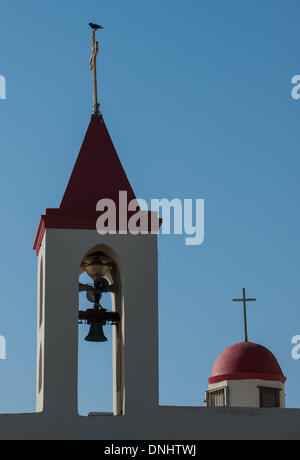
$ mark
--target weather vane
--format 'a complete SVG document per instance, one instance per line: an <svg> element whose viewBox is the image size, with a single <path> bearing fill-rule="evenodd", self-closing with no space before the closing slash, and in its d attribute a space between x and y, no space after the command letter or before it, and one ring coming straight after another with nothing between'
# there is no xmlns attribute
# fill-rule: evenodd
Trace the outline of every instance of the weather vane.
<svg viewBox="0 0 300 460"><path fill-rule="evenodd" d="M93 115L100 115L100 105L98 101L97 80L97 67L96 65L97 61L97 57L99 49L98 41L96 41L96 37L95 37L97 29L98 30L103 29L103 27L99 25L91 23L89 23L89 25L93 31L92 34L92 52L90 60L90 68L93 72Z"/></svg>
<svg viewBox="0 0 300 460"><path fill-rule="evenodd" d="M247 310L246 306L247 302L252 302L257 300L253 298L246 299L246 291L244 287L243 292L243 298L241 299L233 299L233 302L243 302L244 320L245 338L245 342L248 342L248 337L247 320Z"/></svg>

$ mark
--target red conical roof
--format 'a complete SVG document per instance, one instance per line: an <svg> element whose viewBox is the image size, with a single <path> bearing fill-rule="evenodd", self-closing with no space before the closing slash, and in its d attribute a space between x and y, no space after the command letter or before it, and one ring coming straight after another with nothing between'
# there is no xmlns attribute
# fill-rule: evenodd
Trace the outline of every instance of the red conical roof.
<svg viewBox="0 0 300 460"><path fill-rule="evenodd" d="M38 254L46 228L75 229L87 229L96 230L96 223L101 213L96 211L96 206L99 200L106 199L113 200L116 206L116 210L121 212L116 216L115 230L124 232L124 226L128 225L129 218L134 212L128 212L126 222L120 221L120 214L123 216L123 201L121 206L119 202L119 192L127 192L127 203L137 200L119 159L103 119L101 115L93 115L66 190L59 209L47 209L41 218L34 244L34 248ZM150 211L147 215L148 224L142 229L148 231L153 230L153 222L158 222L154 227L157 232L161 222L156 213L154 218Z"/></svg>
<svg viewBox="0 0 300 460"><path fill-rule="evenodd" d="M213 367L212 373L208 383L212 384L227 380L260 379L260 380L277 381L285 383L286 379L279 365L275 356L266 348L258 344L247 342L243 342L231 346L224 351L217 359Z"/></svg>
<svg viewBox="0 0 300 460"><path fill-rule="evenodd" d="M73 211L95 212L97 202L101 199L111 199L118 204L120 191L126 191L129 202L136 198L121 163L115 149L103 119L102 116L92 116L88 129L61 204L60 209L68 212Z"/></svg>

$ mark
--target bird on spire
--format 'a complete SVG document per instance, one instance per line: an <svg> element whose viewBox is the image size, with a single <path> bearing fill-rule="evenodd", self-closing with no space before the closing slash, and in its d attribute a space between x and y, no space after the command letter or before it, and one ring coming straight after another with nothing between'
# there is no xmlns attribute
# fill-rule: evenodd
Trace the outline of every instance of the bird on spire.
<svg viewBox="0 0 300 460"><path fill-rule="evenodd" d="M95 24L91 23L89 23L89 26L95 31L100 29L104 29L105 28L100 25Z"/></svg>

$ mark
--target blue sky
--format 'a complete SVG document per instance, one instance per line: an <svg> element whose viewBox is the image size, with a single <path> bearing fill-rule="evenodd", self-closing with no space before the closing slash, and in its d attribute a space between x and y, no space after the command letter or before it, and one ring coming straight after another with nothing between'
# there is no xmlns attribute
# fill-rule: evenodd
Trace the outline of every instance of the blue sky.
<svg viewBox="0 0 300 460"><path fill-rule="evenodd" d="M0 230L1 266L0 334L7 338L7 361L0 361L0 412L34 411L35 405L36 323L36 258L32 246L39 216L46 207L58 207L89 122L92 101L90 69L90 32L87 24L92 21L102 24L99 81L103 115L119 155L137 196L141 198L204 198L206 203L205 243L198 247L187 247L182 236L161 236L159 240L160 374L160 404L203 405L204 393L213 362L223 349L243 338L242 309L230 300L241 295L243 286L258 302L249 306L249 340L265 345L275 353L287 378L287 405L300 408L299 378L300 362L291 359L292 337L300 332L299 286L299 140L300 102L291 99L291 78L300 72L299 2L295 0L243 0L160 0L50 1L12 1L2 0L0 18L0 74L7 79L7 101L0 100L0 201L2 220ZM80 353L79 404L81 413L111 409L111 341L88 357L87 345L81 340ZM81 339L88 330L80 330Z"/></svg>

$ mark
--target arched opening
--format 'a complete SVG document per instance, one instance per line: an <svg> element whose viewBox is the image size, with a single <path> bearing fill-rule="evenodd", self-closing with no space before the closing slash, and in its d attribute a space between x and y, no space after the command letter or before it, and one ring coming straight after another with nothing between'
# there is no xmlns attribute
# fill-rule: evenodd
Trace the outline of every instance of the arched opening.
<svg viewBox="0 0 300 460"><path fill-rule="evenodd" d="M79 414L86 416L90 414L110 414L119 415L123 413L122 350L122 322L121 281L118 261L111 249L105 246L97 246L89 251L84 257L81 264L79 280L79 342L78 365L78 406Z"/></svg>

